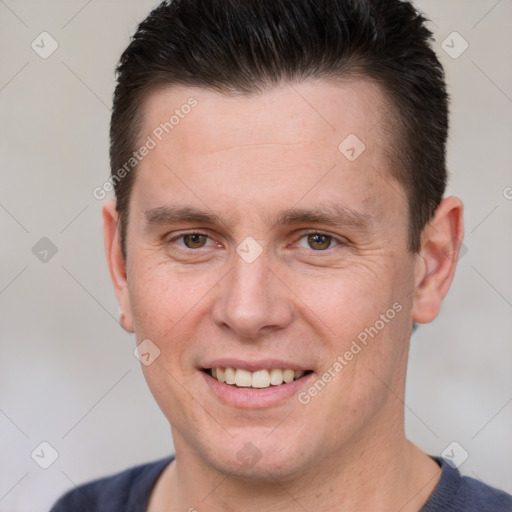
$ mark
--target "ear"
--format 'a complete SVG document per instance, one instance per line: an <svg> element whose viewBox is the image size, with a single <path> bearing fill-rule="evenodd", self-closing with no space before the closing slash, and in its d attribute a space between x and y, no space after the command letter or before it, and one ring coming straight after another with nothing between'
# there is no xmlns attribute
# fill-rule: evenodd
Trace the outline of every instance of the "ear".
<svg viewBox="0 0 512 512"><path fill-rule="evenodd" d="M118 220L118 214L115 201L107 201L103 207L104 238L107 262L109 269L111 278L120 308L120 324L127 332L133 332L133 323L131 311L127 281L126 265L122 253L120 244Z"/></svg>
<svg viewBox="0 0 512 512"><path fill-rule="evenodd" d="M417 323L428 323L434 320L440 311L441 303L448 291L454 277L464 233L463 218L463 204L461 200L455 197L448 197L443 200L438 207L434 217L425 228L422 234L421 247L418 255L416 271L416 287L414 292L413 309L413 321Z"/></svg>

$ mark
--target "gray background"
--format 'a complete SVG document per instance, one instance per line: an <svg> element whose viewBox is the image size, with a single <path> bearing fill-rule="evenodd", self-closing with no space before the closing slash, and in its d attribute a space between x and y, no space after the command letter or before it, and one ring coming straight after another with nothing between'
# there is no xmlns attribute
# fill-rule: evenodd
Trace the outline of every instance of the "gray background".
<svg viewBox="0 0 512 512"><path fill-rule="evenodd" d="M117 305L104 260L101 221L101 204L91 193L109 176L107 155L109 110L114 83L113 68L136 25L157 1L83 0L50 1L0 0L0 42L2 46L0 69L0 341L0 511L5 512L45 511L64 490L84 481L172 453L170 429L148 391L134 353L134 339L117 324ZM439 318L413 335L406 403L407 435L428 453L439 454L455 440L457 458L466 450L469 454L460 471L512 492L512 271L512 171L512 43L510 37L512 1L424 0L416 4L430 17L436 38L435 46L445 66L453 100L449 160L451 175L449 193L460 196L466 204L466 253L461 259L457 275ZM49 32L60 46L45 60L30 47L43 30ZM42 237L48 237L59 251L42 262L31 250ZM49 448L37 448L45 440L58 452L58 459L45 471L31 457L31 452L40 464L51 461ZM451 53L461 51L463 42L452 34L456 30L470 45L457 59L444 52L442 42L453 47ZM50 49L50 40L45 38L44 51Z"/></svg>

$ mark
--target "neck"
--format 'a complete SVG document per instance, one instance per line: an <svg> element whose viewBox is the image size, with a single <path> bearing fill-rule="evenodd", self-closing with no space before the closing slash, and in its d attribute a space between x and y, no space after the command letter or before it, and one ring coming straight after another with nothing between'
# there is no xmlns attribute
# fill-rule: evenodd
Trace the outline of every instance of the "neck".
<svg viewBox="0 0 512 512"><path fill-rule="evenodd" d="M352 512L363 510L371 510L377 512L399 511L404 512L418 512L427 500L439 480L440 468L433 460L408 441L402 433L400 441L387 442L377 435L363 447L357 443L330 457L323 458L315 467L305 468L286 481L274 479L269 470L267 479L256 481L222 473L210 467L206 461L197 459L189 452L176 451L176 460L165 470L152 495L149 509L155 512L173 512L179 510L210 512L226 512L242 510L249 512L265 510L284 512L300 510L322 510Z"/></svg>

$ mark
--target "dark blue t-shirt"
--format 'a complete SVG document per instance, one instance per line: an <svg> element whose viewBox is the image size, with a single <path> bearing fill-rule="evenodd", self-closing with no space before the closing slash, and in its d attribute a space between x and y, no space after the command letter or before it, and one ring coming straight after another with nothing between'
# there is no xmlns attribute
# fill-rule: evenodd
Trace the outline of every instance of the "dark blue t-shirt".
<svg viewBox="0 0 512 512"><path fill-rule="evenodd" d="M159 461L131 468L113 476L94 481L79 487L65 494L53 507L50 512L145 512L151 492L158 478L168 464L172 461L174 457L168 457ZM440 480L429 499L420 512L512 512L512 496L506 493L486 485L479 481L465 476L461 476L460 472L452 467L443 459L433 457L442 468Z"/></svg>

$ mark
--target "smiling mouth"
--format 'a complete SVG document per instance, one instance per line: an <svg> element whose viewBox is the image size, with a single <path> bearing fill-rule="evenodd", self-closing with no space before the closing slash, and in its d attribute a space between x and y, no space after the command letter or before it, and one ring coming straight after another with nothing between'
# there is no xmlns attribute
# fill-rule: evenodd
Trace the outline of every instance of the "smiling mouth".
<svg viewBox="0 0 512 512"><path fill-rule="evenodd" d="M202 370L214 379L229 386L243 388L264 389L274 386L278 386L292 382L299 379L312 372L311 370L307 370L279 369L275 368L270 370L263 369L252 372L244 369L239 369L230 367L222 368L219 367L215 368L209 368Z"/></svg>

